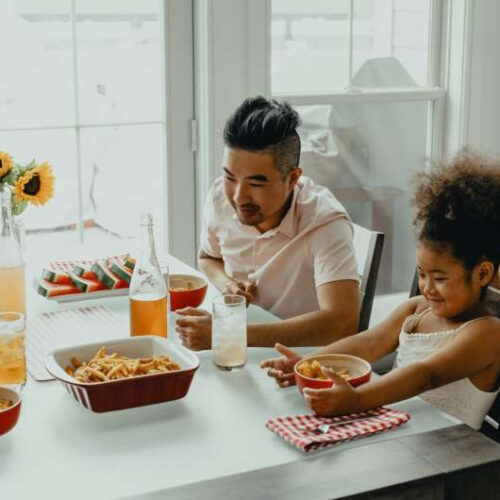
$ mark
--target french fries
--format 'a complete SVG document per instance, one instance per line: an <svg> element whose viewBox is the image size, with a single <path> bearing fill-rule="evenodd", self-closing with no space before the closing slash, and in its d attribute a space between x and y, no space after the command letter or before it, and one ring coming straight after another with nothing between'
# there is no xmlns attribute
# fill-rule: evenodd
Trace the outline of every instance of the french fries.
<svg viewBox="0 0 500 500"><path fill-rule="evenodd" d="M191 281L187 281L186 286L184 287L171 287L170 286L169 291L180 292L189 291L194 289L194 285Z"/></svg>
<svg viewBox="0 0 500 500"><path fill-rule="evenodd" d="M0 411L3 410L5 410L9 408L14 404L12 400L0 398Z"/></svg>
<svg viewBox="0 0 500 500"><path fill-rule="evenodd" d="M317 379L326 380L329 378L324 375L322 370L323 366L316 360L310 362L306 360L301 363L297 368L298 372L304 376L310 378ZM334 370L336 374L340 376L345 379L350 378L350 371L346 368L338 370Z"/></svg>
<svg viewBox="0 0 500 500"><path fill-rule="evenodd" d="M89 362L83 362L74 355L70 360L72 366L66 366L65 371L80 382L87 383L93 383L109 381L143 375L159 373L163 373L180 370L180 366L165 356L142 358L131 358L117 354L119 353L106 354L106 347L103 345Z"/></svg>

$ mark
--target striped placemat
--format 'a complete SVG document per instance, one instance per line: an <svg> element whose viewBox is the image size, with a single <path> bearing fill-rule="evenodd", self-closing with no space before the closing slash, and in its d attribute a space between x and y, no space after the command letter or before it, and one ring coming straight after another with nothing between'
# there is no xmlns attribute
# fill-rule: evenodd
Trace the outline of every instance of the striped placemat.
<svg viewBox="0 0 500 500"><path fill-rule="evenodd" d="M38 381L44 381L54 379L45 369L45 359L48 353L55 348L59 348L128 336L130 331L128 314L121 315L103 306L96 306L60 311L43 313L28 320L26 335L26 351L28 372Z"/></svg>
<svg viewBox="0 0 500 500"><path fill-rule="evenodd" d="M287 442L301 451L307 453L319 450L344 442L364 437L391 429L407 422L412 417L406 412L384 407L368 411L356 413L339 417L329 418L320 417L309 414L284 417L271 418L266 422L266 427ZM344 421L347 423L340 425L334 425L324 434L318 431L318 427L325 424L340 424Z"/></svg>

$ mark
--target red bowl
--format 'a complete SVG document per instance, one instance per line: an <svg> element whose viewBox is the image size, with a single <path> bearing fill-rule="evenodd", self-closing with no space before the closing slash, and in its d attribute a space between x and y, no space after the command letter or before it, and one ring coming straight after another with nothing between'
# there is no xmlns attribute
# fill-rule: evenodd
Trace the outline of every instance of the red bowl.
<svg viewBox="0 0 500 500"><path fill-rule="evenodd" d="M372 370L370 363L359 357L343 354L327 354L323 355L311 355L303 358L294 365L294 374L297 385L301 393L305 387L316 389L330 388L334 384L334 380L326 380L307 377L301 374L297 369L300 364L305 361L311 362L316 359L321 365L332 369L336 371L348 369L351 375L347 380L351 385L355 387L367 382L370 380Z"/></svg>
<svg viewBox="0 0 500 500"><path fill-rule="evenodd" d="M169 281L170 303L171 311L173 311L187 307L197 307L202 304L206 294L208 286L207 282L204 278L192 275L173 274L169 276Z"/></svg>
<svg viewBox="0 0 500 500"><path fill-rule="evenodd" d="M14 402L13 406L10 407L4 410L0 410L0 436L6 433L12 429L16 424L18 420L20 412L21 405L21 401L19 395L15 391L5 387L0 386L0 399L8 399Z"/></svg>

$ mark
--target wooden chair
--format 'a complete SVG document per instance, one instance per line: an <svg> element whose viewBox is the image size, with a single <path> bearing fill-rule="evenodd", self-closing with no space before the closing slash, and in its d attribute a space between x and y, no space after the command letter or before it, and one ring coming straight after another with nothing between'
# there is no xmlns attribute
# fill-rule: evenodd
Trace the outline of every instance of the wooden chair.
<svg viewBox="0 0 500 500"><path fill-rule="evenodd" d="M384 234L380 232L370 230L353 223L354 230L353 241L354 249L358 265L358 271L361 278L360 285L360 311L358 332L368 329L374 299L378 273L381 261L384 239Z"/></svg>
<svg viewBox="0 0 500 500"><path fill-rule="evenodd" d="M484 421L480 430L484 434L500 443L500 394L495 400ZM493 304L493 309L500 318L500 310L498 310L498 300L493 290L489 290L487 300ZM421 294L418 285L418 272L415 273L410 292L410 298Z"/></svg>

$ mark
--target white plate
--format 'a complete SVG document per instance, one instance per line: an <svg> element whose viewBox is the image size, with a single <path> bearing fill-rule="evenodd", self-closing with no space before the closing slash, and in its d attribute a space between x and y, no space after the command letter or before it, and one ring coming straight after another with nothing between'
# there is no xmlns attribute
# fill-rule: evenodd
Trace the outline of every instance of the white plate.
<svg viewBox="0 0 500 500"><path fill-rule="evenodd" d="M34 278L33 285L38 295L48 300L57 302L58 303L65 303L89 300L104 298L109 298L121 296L127 296L129 293L129 288L111 289L85 293L86 292L75 293L50 297L44 297L38 293L39 278ZM165 280L169 273L164 273Z"/></svg>
<svg viewBox="0 0 500 500"><path fill-rule="evenodd" d="M34 287L37 292L37 294L46 299L52 301L59 303L67 303L72 302L114 297L121 296L126 296L129 292L129 288L102 290L91 292L86 293L82 292L56 296L52 297L44 297L38 293L39 280L35 277L33 284Z"/></svg>

